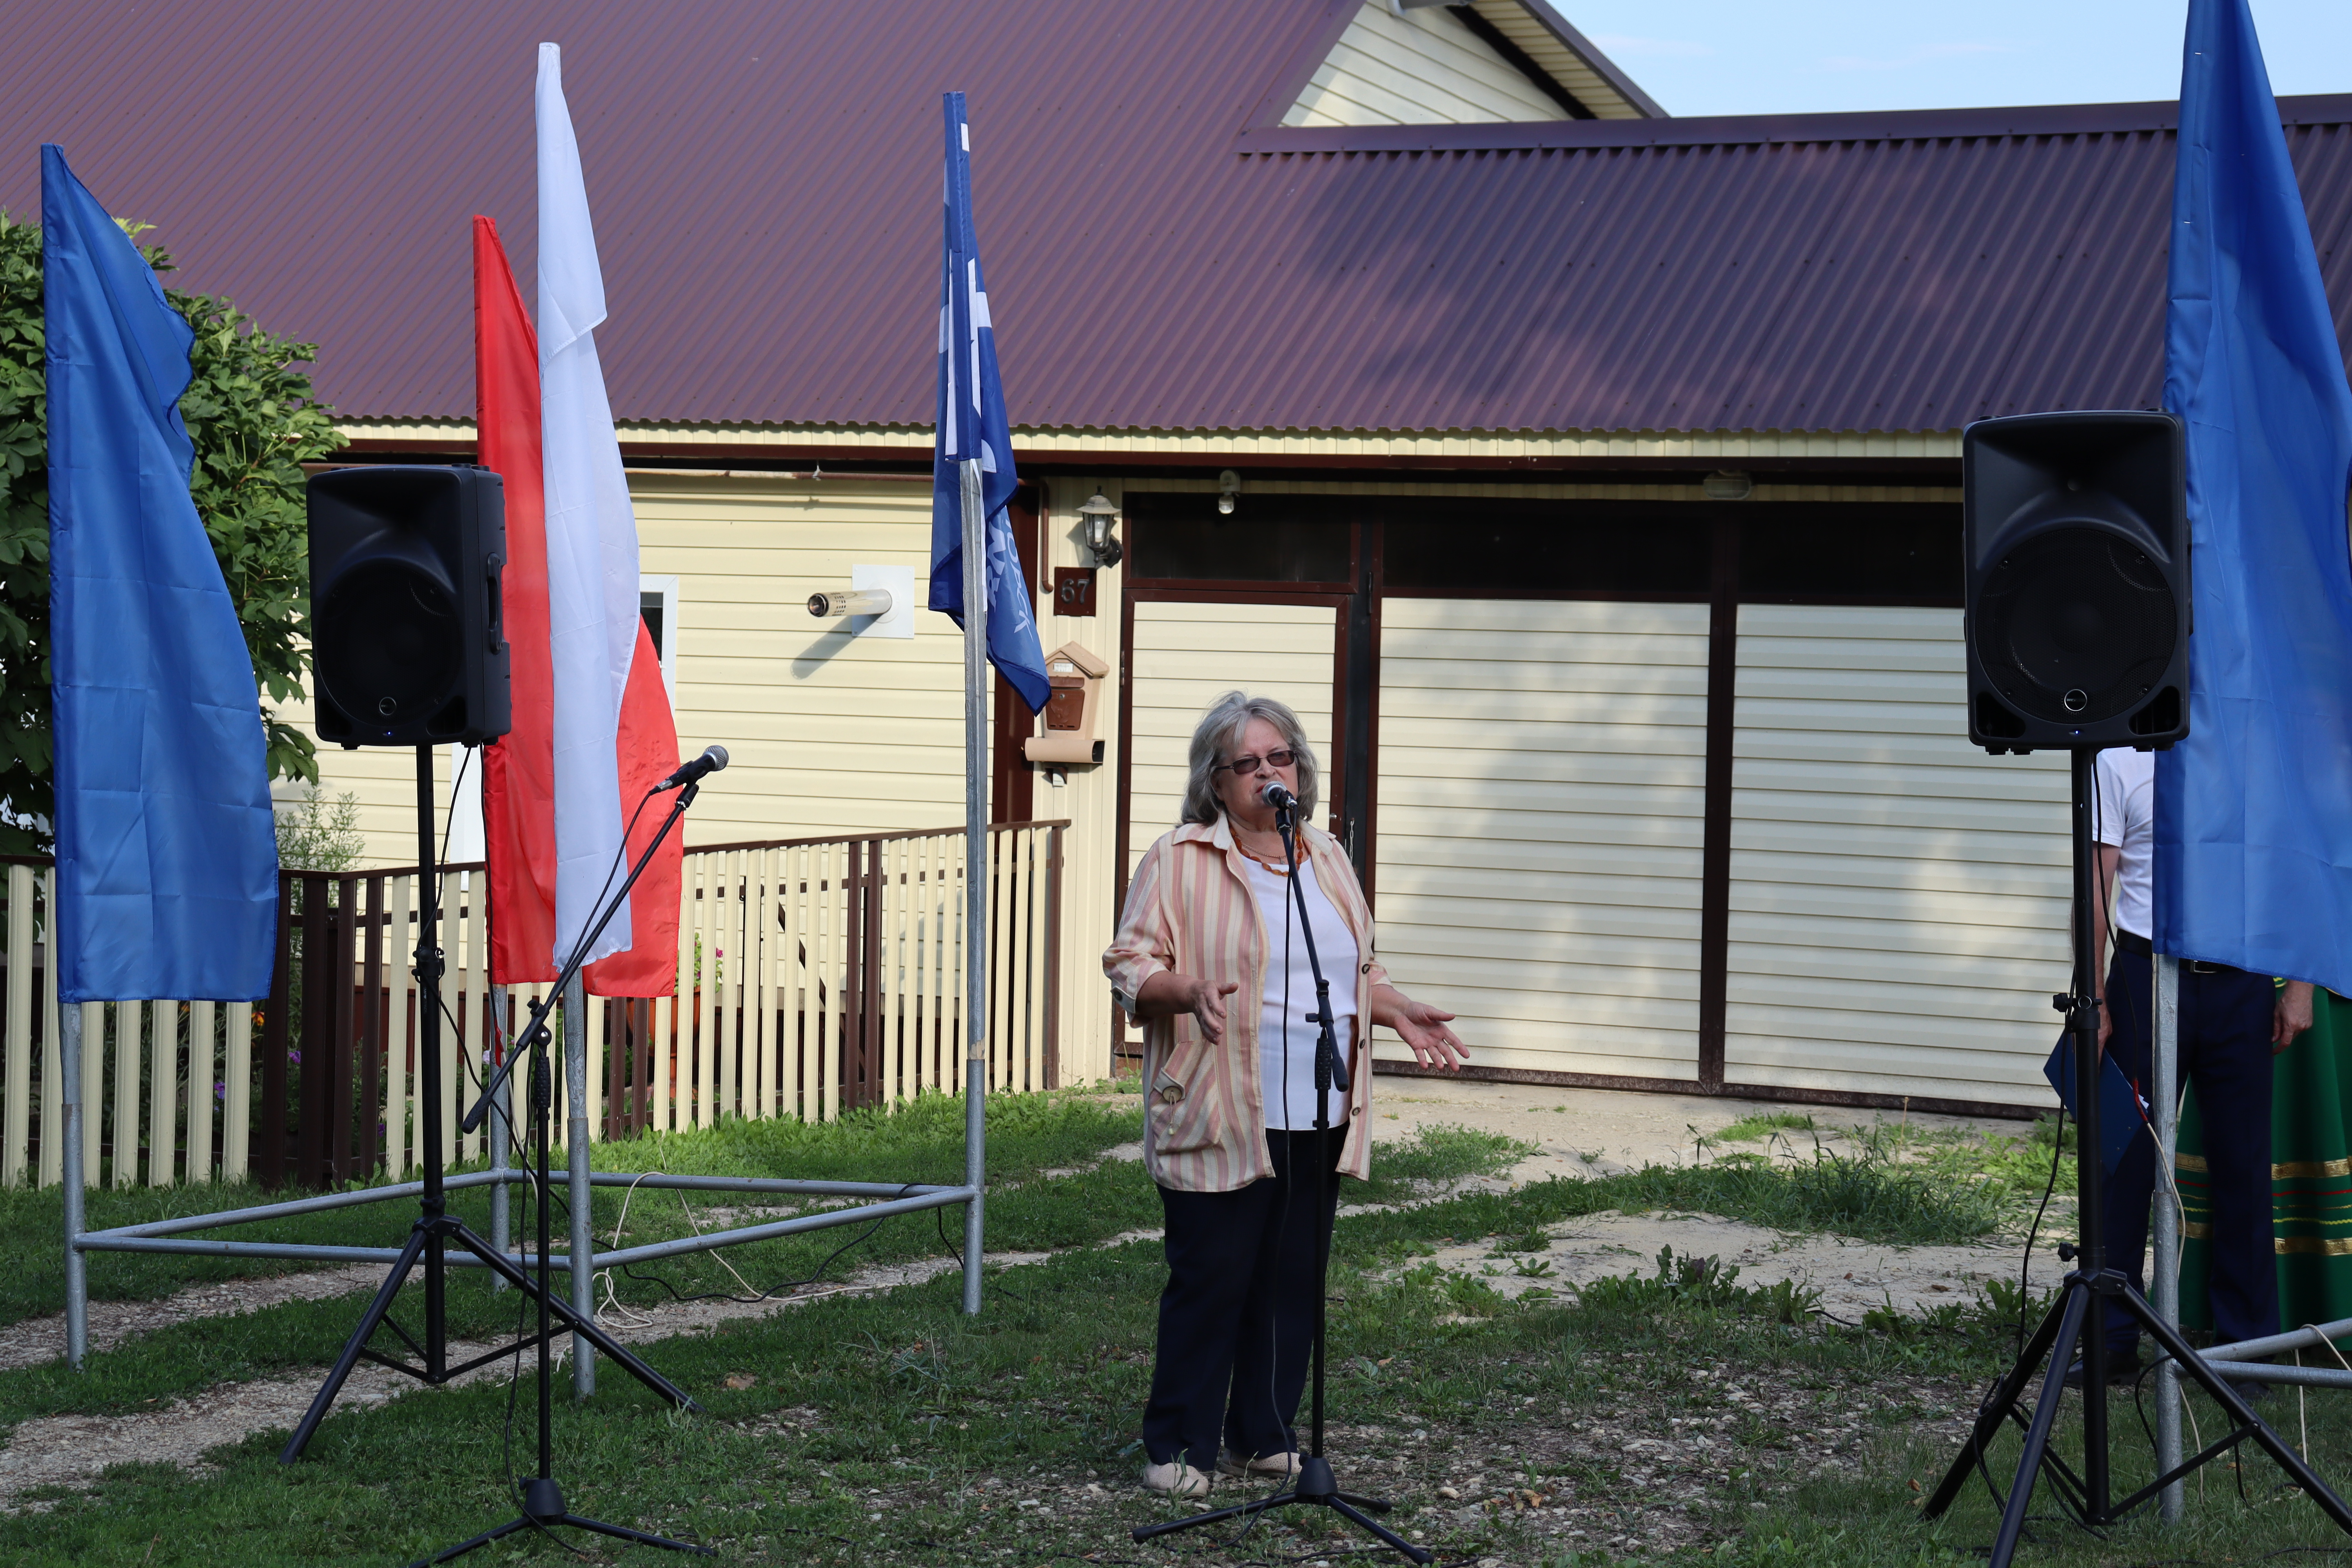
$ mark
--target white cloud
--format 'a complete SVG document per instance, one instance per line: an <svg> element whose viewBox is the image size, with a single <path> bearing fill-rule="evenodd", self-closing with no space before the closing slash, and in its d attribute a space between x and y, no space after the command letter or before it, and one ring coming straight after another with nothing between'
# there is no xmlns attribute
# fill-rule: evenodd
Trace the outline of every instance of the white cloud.
<svg viewBox="0 0 2352 1568"><path fill-rule="evenodd" d="M1962 42L1927 45L1892 58L1874 58L1853 56L1826 57L1818 61L1818 68L1832 71L1866 71L1902 70L1945 60L1980 56L2021 53L2015 46L1994 43Z"/></svg>
<svg viewBox="0 0 2352 1568"><path fill-rule="evenodd" d="M1611 55L1683 58L1708 57L1718 53L1712 46L1694 40L1654 38L1622 35L1594 35L1593 42Z"/></svg>

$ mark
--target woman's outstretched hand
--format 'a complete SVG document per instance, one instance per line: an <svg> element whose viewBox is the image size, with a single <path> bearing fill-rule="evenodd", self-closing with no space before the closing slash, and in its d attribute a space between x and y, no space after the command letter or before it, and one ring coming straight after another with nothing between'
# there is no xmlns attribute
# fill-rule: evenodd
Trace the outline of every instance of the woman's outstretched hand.
<svg viewBox="0 0 2352 1568"><path fill-rule="evenodd" d="M1373 1000L1373 1022L1390 1027L1413 1050L1420 1065L1454 1069L1469 1062L1467 1047L1447 1026L1456 1016L1427 1004L1414 1001L1391 986L1382 986L1375 990Z"/></svg>

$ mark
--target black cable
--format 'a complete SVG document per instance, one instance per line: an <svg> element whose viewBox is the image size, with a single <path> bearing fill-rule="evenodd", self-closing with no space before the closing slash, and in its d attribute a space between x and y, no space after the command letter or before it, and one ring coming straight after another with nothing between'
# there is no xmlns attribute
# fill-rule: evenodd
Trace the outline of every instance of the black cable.
<svg viewBox="0 0 2352 1568"><path fill-rule="evenodd" d="M749 1305L776 1299L782 1294L817 1282L841 1256L867 1240L896 1215L884 1215L868 1223L861 1232L831 1253L812 1275L801 1279L785 1282L754 1296L741 1296L727 1290L685 1294L662 1275L638 1275L629 1264L619 1265L625 1277L636 1282L661 1285L679 1303L707 1300L722 1300ZM920 1183L903 1184L898 1199L905 1198Z"/></svg>

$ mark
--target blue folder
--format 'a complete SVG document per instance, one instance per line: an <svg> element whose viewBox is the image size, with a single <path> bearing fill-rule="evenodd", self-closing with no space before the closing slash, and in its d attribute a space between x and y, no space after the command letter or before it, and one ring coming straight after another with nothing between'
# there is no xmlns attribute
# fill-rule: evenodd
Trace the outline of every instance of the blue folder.
<svg viewBox="0 0 2352 1568"><path fill-rule="evenodd" d="M2141 1100L2110 1053L2101 1053L2101 1150L2104 1170L2112 1175L2135 1138L2141 1134L2146 1125L2146 1102ZM2067 1112L2080 1121L2074 1093L2074 1043L2071 1035L2062 1034L2043 1069Z"/></svg>

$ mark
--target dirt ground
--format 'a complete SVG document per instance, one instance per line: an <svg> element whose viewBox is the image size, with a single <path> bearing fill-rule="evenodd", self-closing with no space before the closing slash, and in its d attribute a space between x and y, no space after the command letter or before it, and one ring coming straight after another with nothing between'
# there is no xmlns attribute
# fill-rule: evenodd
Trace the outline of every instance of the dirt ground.
<svg viewBox="0 0 2352 1568"><path fill-rule="evenodd" d="M1847 1321L1886 1301L1906 1312L1967 1296L1983 1278L2017 1272L2015 1246L1899 1247L1783 1234L1709 1215L1604 1213L1554 1226L1548 1252L1496 1258L1484 1239L1466 1238L1422 1261L1480 1278L1507 1296L1557 1289L1607 1275L1650 1271L1662 1246L1680 1256L1716 1256L1738 1266L1745 1284L1794 1279L1822 1291L1824 1310ZM1399 1139L1425 1125L1452 1123L1511 1136L1538 1148L1505 1176L1473 1179L1499 1188L1559 1175L1577 1178L1694 1158L1694 1139L1752 1113L1787 1106L1731 1100L1382 1077L1374 1089L1380 1137ZM0 1508L34 1487L87 1484L107 1466L132 1459L196 1468L206 1451L265 1429L291 1427L317 1389L318 1373L221 1386L137 1415L47 1417L20 1424L0 1451ZM94 1350L183 1321L251 1311L290 1300L349 1294L380 1279L373 1268L353 1268L192 1287L159 1302L92 1303L90 1328ZM945 1259L863 1271L845 1282L772 1303L697 1302L600 1314L624 1342L654 1340L784 1309L820 1294L885 1289L952 1267ZM63 1318L47 1317L0 1329L0 1366L26 1366L63 1355ZM416 1386L391 1371L362 1366L341 1396L346 1407L378 1404ZM1477 1495L1481 1477L1462 1476L1465 1508L1507 1506ZM2054 1282L2060 1268L2045 1247L2033 1270L2038 1286ZM1041 1260L1041 1255L1005 1255L991 1261L1012 1268ZM1601 1439L1602 1433L1560 1433L1564 1447ZM1858 1113L1822 1112L1824 1127L1857 1121ZM1140 1159L1139 1145L1110 1150L1108 1158ZM1915 1122L1958 1126L1954 1119L1920 1117ZM472 1375L504 1376L503 1364Z"/></svg>
<svg viewBox="0 0 2352 1568"><path fill-rule="evenodd" d="M1611 1275L1653 1271L1660 1248L1670 1247L1677 1257L1717 1257L1740 1268L1742 1284L1769 1285L1786 1279L1821 1290L1823 1310L1851 1323L1870 1308L1890 1304L1906 1314L1970 1295L1989 1278L2018 1279L2022 1249L2012 1244L1903 1247L1821 1236L1785 1236L1764 1227L1703 1215L1611 1213L1554 1226L1549 1251L1497 1259L1481 1239L1441 1249L1433 1261L1451 1271L1480 1275L1497 1291L1513 1296ZM1821 1124L1822 1147L1839 1152L1850 1142L1834 1130L1867 1122L1873 1112L1798 1107L1766 1101L1382 1077L1376 1079L1373 1113L1389 1137L1433 1124L1459 1124L1534 1143L1539 1150L1503 1176L1481 1180L1500 1188L1556 1176L1580 1178L1654 1164L1687 1163L1696 1157L1695 1142L1751 1114L1809 1110ZM2053 1288L2065 1269L2049 1247L2037 1247L2030 1278L2036 1289ZM1964 1119L1920 1114L1908 1118L1914 1127L1958 1129L1976 1125ZM1996 1131L2021 1131L2022 1122L1989 1124ZM1549 1276L1531 1277L1538 1263L1549 1265Z"/></svg>

